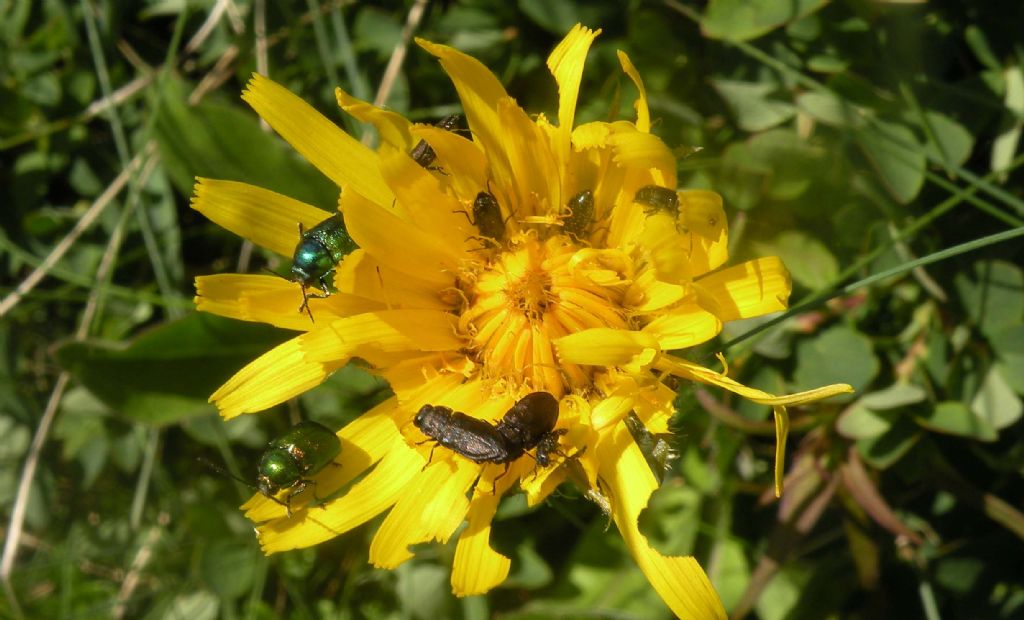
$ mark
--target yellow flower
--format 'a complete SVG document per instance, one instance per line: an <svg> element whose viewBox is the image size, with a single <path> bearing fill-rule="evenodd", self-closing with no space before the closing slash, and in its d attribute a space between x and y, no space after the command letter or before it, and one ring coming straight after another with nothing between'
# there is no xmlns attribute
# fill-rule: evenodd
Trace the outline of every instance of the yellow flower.
<svg viewBox="0 0 1024 620"><path fill-rule="evenodd" d="M720 196L710 191L678 191L675 211L633 201L644 185L676 189L675 160L666 145L651 133L645 86L625 53L619 53L620 65L639 90L635 120L573 125L585 55L598 32L576 26L547 59L559 89L557 125L542 116L531 118L481 63L449 47L419 40L419 45L438 58L459 92L470 134L419 125L336 91L341 109L378 129L382 143L377 151L366 148L283 87L255 74L242 97L287 141L342 189L338 207L358 248L337 265L329 298L308 300L315 322L297 310L303 297L299 284L263 275L222 275L197 278L198 309L304 332L244 367L211 397L225 418L265 409L310 390L353 358L362 359L390 383L395 395L339 431L343 449L336 463L315 476L317 497L334 497L311 508L312 489L295 497L290 518L281 504L257 494L244 506L267 553L315 545L388 512L371 544L369 561L390 569L411 558L410 544L448 540L464 520L469 522L458 538L451 581L457 596L485 593L506 579L511 561L489 547L491 521L502 495L518 483L535 505L569 477L603 499L641 569L675 614L690 618L721 618L725 612L705 573L693 558L661 556L639 531L637 520L658 483L623 421L631 411L654 433L667 433L675 393L660 381L666 374L718 386L775 408L780 456L787 428L785 407L851 390L845 384L781 398L743 386L719 373L669 354L713 339L724 322L784 310L791 289L788 274L778 258L763 258L727 268L727 224ZM544 390L559 399L559 450L548 468L525 456L509 464L478 464L445 448L433 448L411 421L424 404L445 406L494 423L522 396ZM217 223L281 255L291 256L297 241L296 222L310 229L329 214L268 190L236 182L199 179L192 206ZM497 199L501 222L478 212L471 223L474 202L482 191ZM419 140L426 140L438 156L432 167L419 166L408 153ZM593 214L587 214L584 190L591 191Z"/></svg>

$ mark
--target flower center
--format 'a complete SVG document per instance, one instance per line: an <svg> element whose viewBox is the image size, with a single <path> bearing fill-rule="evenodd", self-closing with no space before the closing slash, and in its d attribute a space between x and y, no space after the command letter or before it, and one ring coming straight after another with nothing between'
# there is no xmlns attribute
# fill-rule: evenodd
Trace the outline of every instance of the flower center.
<svg viewBox="0 0 1024 620"><path fill-rule="evenodd" d="M461 279L464 283L460 289L468 303L459 319L459 329L471 341L469 354L482 365L481 376L502 384L495 389L524 388L530 391L549 391L557 396L592 385L592 368L559 363L552 341L562 336L593 327L628 328L622 303L627 281L623 275L609 269L600 259L601 251L578 247L566 235L556 235L541 241L534 230L514 236L505 247L487 261L472 265L468 270L474 276Z"/></svg>

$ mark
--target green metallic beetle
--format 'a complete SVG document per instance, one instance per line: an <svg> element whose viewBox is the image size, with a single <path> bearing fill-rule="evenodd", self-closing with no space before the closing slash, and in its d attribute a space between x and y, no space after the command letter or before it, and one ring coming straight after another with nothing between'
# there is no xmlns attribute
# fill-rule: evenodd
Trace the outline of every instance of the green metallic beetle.
<svg viewBox="0 0 1024 620"><path fill-rule="evenodd" d="M349 253L358 247L347 231L342 214L337 213L319 223L313 228L307 231L299 224L300 239L294 253L289 280L301 284L303 301L299 308L299 312L305 311L313 322L313 317L308 304L308 298L328 298L330 293L327 277L333 272L337 264ZM309 294L306 289L318 284L324 294Z"/></svg>
<svg viewBox="0 0 1024 620"><path fill-rule="evenodd" d="M309 477L320 472L337 458L341 451L341 443L335 433L321 424L309 420L297 424L282 435L272 440L259 461L257 482L259 491L265 496L285 505L288 515L291 516L290 499L305 490L310 484L316 485ZM283 502L276 498L277 493L285 489L289 490Z"/></svg>

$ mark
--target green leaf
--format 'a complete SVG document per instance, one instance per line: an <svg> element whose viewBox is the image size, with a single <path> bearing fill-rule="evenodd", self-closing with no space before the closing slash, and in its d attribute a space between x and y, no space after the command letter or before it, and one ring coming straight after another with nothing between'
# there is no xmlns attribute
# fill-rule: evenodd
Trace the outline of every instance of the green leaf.
<svg viewBox="0 0 1024 620"><path fill-rule="evenodd" d="M987 421L973 414L964 403L957 401L948 401L937 404L926 416L918 418L919 423L926 428L941 433L969 437L984 441L994 441L997 437L996 431Z"/></svg>
<svg viewBox="0 0 1024 620"><path fill-rule="evenodd" d="M219 615L219 601L214 594L206 590L199 590L189 593L176 596L164 617L169 618L186 618L190 620L215 620Z"/></svg>
<svg viewBox="0 0 1024 620"><path fill-rule="evenodd" d="M884 415L867 408L862 402L856 404L841 413L838 418L836 428L841 435L853 439L861 439L878 437L889 431L893 424L893 418L891 414Z"/></svg>
<svg viewBox="0 0 1024 620"><path fill-rule="evenodd" d="M204 582L210 585L214 592L223 599L237 599L250 590L257 566L261 559L257 548L251 545L243 544L227 539L216 539L202 549L200 568Z"/></svg>
<svg viewBox="0 0 1024 620"><path fill-rule="evenodd" d="M558 36L563 36L577 23L581 21L580 10L575 1L571 0L518 0L519 9L535 23L549 32ZM593 23L588 20L581 20L585 23Z"/></svg>
<svg viewBox="0 0 1024 620"><path fill-rule="evenodd" d="M992 366L986 375L979 390L972 401L970 407L972 413L994 429L1000 430L1013 424L1019 420L1024 410L1024 405L1004 376L998 366Z"/></svg>
<svg viewBox="0 0 1024 620"><path fill-rule="evenodd" d="M762 133L751 138L748 143L749 154L771 171L764 189L766 197L771 200L782 201L797 200L809 190L818 171L824 172L823 162L827 161L828 153L823 149L812 145L789 129L781 128Z"/></svg>
<svg viewBox="0 0 1024 620"><path fill-rule="evenodd" d="M999 358L996 366L1001 369L1001 374L1018 394L1024 395L1024 324L1018 324L997 331L991 338L991 343Z"/></svg>
<svg viewBox="0 0 1024 620"><path fill-rule="evenodd" d="M708 568L709 575L726 609L732 609L740 600L749 583L751 570L744 546L740 541L728 538L722 538L717 541L713 553L715 560Z"/></svg>
<svg viewBox="0 0 1024 620"><path fill-rule="evenodd" d="M924 401L927 396L926 390L918 385L905 383L898 383L882 390L865 394L861 399L861 404L874 410L885 410L898 408Z"/></svg>
<svg viewBox="0 0 1024 620"><path fill-rule="evenodd" d="M901 421L897 423L887 432L879 436L862 439L856 442L858 451L868 464L878 469L887 469L901 459L919 440L921 436L913 422Z"/></svg>
<svg viewBox="0 0 1024 620"><path fill-rule="evenodd" d="M711 0L701 22L701 28L705 35L711 38L738 41L748 40L762 35L787 23L812 13L825 5L825 0L794 0L789 2L777 0Z"/></svg>
<svg viewBox="0 0 1024 620"><path fill-rule="evenodd" d="M1024 272L1018 267L1006 261L994 260L974 262L970 275L962 272L956 275L955 284L962 304L975 325L991 340L995 340L994 336L1009 328L1019 325L1024 317Z"/></svg>
<svg viewBox="0 0 1024 620"><path fill-rule="evenodd" d="M808 69L819 73L834 74L841 73L847 70L851 61L829 54L819 54L812 57L808 60Z"/></svg>
<svg viewBox="0 0 1024 620"><path fill-rule="evenodd" d="M904 125L877 120L871 125L856 132L857 141L862 150L878 174L883 184L895 200L903 205L909 202L919 193L924 180L926 158L921 145L912 131Z"/></svg>
<svg viewBox="0 0 1024 620"><path fill-rule="evenodd" d="M782 233L769 243L759 243L754 246L760 255L778 255L789 270L794 281L812 290L820 290L832 285L838 276L839 269L837 261L831 252L823 243L801 231L792 230Z"/></svg>
<svg viewBox="0 0 1024 620"><path fill-rule="evenodd" d="M996 171L1006 171L1009 167L1017 152L1024 123L1024 73L1020 66L1014 65L1003 70L1003 78L1005 89L1003 104L1006 109L1000 126L1000 132L993 142L991 156L991 170Z"/></svg>
<svg viewBox="0 0 1024 620"><path fill-rule="evenodd" d="M976 24L969 24L964 31L964 39L968 46L980 62L990 69L995 70L999 70L1001 66L996 55L989 44L988 39L984 31Z"/></svg>
<svg viewBox="0 0 1024 620"><path fill-rule="evenodd" d="M403 608L404 616L418 620L430 620L436 618L452 617L454 598L450 591L448 569L434 563L418 562L410 562L400 566L396 571L398 576L395 593Z"/></svg>
<svg viewBox="0 0 1024 620"><path fill-rule="evenodd" d="M734 113L738 125L743 129L750 132L764 131L787 121L795 115L795 108L791 103L768 99L777 88L772 83L750 82L743 82L721 79L713 79L712 84Z"/></svg>
<svg viewBox="0 0 1024 620"><path fill-rule="evenodd" d="M535 590L551 584L553 577L553 573L550 567L543 557L536 550L537 540L532 537L523 541L514 549L512 567L508 577L500 586L504 588Z"/></svg>
<svg viewBox="0 0 1024 620"><path fill-rule="evenodd" d="M327 210L335 210L339 189L279 139L262 130L254 113L243 111L237 107L205 101L195 106L188 106L185 96L185 85L182 81L168 79L159 115L155 124L155 134L163 163L174 184L185 195L191 194L195 176L247 182L281 193Z"/></svg>
<svg viewBox="0 0 1024 620"><path fill-rule="evenodd" d="M845 326L836 326L817 334L814 338L800 342L797 347L797 366L794 373L794 381L799 389L809 389L835 383L847 383L853 386L855 390L862 390L874 377L878 372L879 364L873 352L871 342L867 337ZM834 397L833 402L850 399L850 394Z"/></svg>
<svg viewBox="0 0 1024 620"><path fill-rule="evenodd" d="M974 144L974 138L964 126L945 115L934 111L928 111L924 114L929 134L935 139L933 143L930 139L925 146L926 152L939 161L944 161L948 167L957 167L963 165L970 154Z"/></svg>
<svg viewBox="0 0 1024 620"><path fill-rule="evenodd" d="M196 312L181 320L162 325L145 334L126 347L104 342L70 342L58 348L57 359L75 378L118 414L152 425L164 425L213 411L207 400L214 390L240 368L285 339L288 334L265 325L243 323Z"/></svg>

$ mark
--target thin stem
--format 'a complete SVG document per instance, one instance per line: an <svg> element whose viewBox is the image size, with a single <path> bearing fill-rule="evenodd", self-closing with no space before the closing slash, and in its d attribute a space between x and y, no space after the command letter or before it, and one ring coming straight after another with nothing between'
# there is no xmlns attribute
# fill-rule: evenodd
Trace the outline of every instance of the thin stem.
<svg viewBox="0 0 1024 620"><path fill-rule="evenodd" d="M319 56L327 74L330 84L335 85L339 84L336 68L330 52L331 46L323 21L321 8L318 0L307 0L307 5L312 16L313 30Z"/></svg>
<svg viewBox="0 0 1024 620"><path fill-rule="evenodd" d="M339 42L339 51L349 87L353 95L358 98L364 100L369 98L370 89L365 80L359 71L358 63L341 7L336 5L331 12L331 22L335 35Z"/></svg>
<svg viewBox="0 0 1024 620"><path fill-rule="evenodd" d="M377 93L374 99L374 104L379 107L385 104L401 69L413 33L418 27L427 6L427 0L417 0L410 9L399 41L395 47L383 74Z"/></svg>
<svg viewBox="0 0 1024 620"><path fill-rule="evenodd" d="M112 94L111 83L95 19L94 11L88 0L80 0L88 38L90 52L104 98L110 98ZM110 123L115 145L122 168L127 167L130 157L130 151L123 126L116 107L110 107L105 111L105 115Z"/></svg>
<svg viewBox="0 0 1024 620"><path fill-rule="evenodd" d="M983 237L933 253L872 275L840 288L829 289L811 296L793 306L784 314L774 318L743 334L723 344L721 348L724 350L732 347L771 327L775 326L793 315L804 312L820 305L834 298L846 295L885 279L903 274L917 267L927 265L994 244L1024 235L1024 226Z"/></svg>
<svg viewBox="0 0 1024 620"><path fill-rule="evenodd" d="M130 526L133 530L137 530L141 523L142 514L144 509L156 457L159 451L160 430L156 428L147 430L148 436L133 500L131 505L130 520Z"/></svg>

